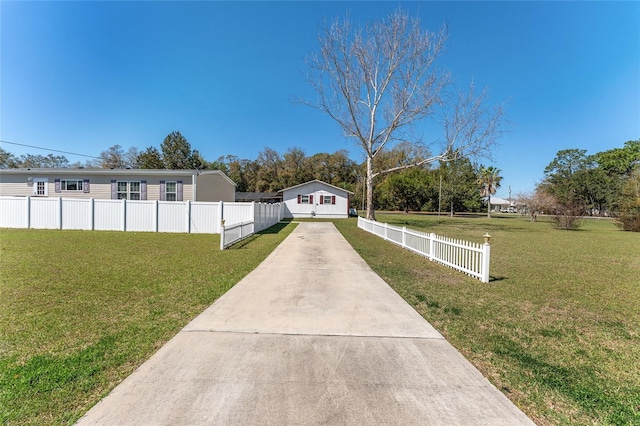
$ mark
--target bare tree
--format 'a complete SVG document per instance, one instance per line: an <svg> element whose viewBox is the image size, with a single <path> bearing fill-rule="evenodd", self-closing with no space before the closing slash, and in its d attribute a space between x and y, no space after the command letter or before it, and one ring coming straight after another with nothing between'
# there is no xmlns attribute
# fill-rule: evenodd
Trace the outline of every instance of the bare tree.
<svg viewBox="0 0 640 426"><path fill-rule="evenodd" d="M411 18L403 10L398 10L381 22L374 22L362 27L353 26L348 17L326 25L319 33L319 50L308 58L309 72L307 78L317 95L316 101L301 101L326 113L339 124L346 137L355 139L366 156L367 218L374 219L373 196L374 178L378 175L438 161L448 161L471 154L485 154L494 142L501 123L502 109L489 111L484 108L485 94L476 97L472 91L467 95L458 94L451 102L442 94L449 82L448 74L435 68L434 62L442 51L447 37L447 30L444 25L438 32L422 31L418 18ZM374 171L375 158L382 152L397 142L416 140L412 135L413 125L442 108L445 127L445 139L434 152L439 153L416 162Z"/></svg>
<svg viewBox="0 0 640 426"><path fill-rule="evenodd" d="M555 207L556 201L552 196L542 189L539 188L532 192L526 192L518 194L517 199L519 204L522 204L522 211L528 213L530 218L531 222L536 222L539 214L552 211Z"/></svg>
<svg viewBox="0 0 640 426"><path fill-rule="evenodd" d="M109 169L119 169L126 168L126 163L125 152L122 146L117 144L110 147L106 150L100 153L100 158L97 162L100 168Z"/></svg>

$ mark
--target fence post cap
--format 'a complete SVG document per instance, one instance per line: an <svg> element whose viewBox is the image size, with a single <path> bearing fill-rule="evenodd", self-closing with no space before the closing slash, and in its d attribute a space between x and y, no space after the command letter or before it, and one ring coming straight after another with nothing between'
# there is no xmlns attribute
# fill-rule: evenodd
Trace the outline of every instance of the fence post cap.
<svg viewBox="0 0 640 426"><path fill-rule="evenodd" d="M489 244L489 242L491 238L491 237L487 231L483 236L484 240L485 245L486 244Z"/></svg>

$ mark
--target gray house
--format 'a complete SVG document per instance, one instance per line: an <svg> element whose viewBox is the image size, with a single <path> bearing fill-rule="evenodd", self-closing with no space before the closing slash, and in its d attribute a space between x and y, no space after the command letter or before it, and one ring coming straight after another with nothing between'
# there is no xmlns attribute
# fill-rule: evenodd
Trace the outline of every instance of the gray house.
<svg viewBox="0 0 640 426"><path fill-rule="evenodd" d="M139 169L126 169L43 168L39 169L0 169L0 196L21 196L110 199L177 201L224 201L231 202L235 201L235 183L221 171L215 170L199 171L189 170Z"/></svg>

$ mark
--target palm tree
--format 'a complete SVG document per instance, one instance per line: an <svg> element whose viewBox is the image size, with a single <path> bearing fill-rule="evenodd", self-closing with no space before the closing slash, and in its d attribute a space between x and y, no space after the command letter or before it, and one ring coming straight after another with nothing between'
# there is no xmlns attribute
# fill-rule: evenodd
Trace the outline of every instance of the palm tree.
<svg viewBox="0 0 640 426"><path fill-rule="evenodd" d="M501 171L493 166L485 167L483 166L479 172L479 176L477 182L479 186L481 191L481 195L488 197L487 201L488 205L488 213L487 217L490 218L491 216L491 204L490 199L491 195L495 194L497 189L499 188L502 177L498 175Z"/></svg>

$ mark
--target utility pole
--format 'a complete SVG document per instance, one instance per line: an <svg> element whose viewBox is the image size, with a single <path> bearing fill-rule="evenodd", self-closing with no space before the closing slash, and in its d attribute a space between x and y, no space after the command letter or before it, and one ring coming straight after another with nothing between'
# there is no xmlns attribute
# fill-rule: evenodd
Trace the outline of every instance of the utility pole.
<svg viewBox="0 0 640 426"><path fill-rule="evenodd" d="M441 170L439 170L440 180L439 189L438 208L438 219L440 218L441 202L442 183L442 177Z"/></svg>
<svg viewBox="0 0 640 426"><path fill-rule="evenodd" d="M511 187L509 184L509 199L508 199L511 206Z"/></svg>

